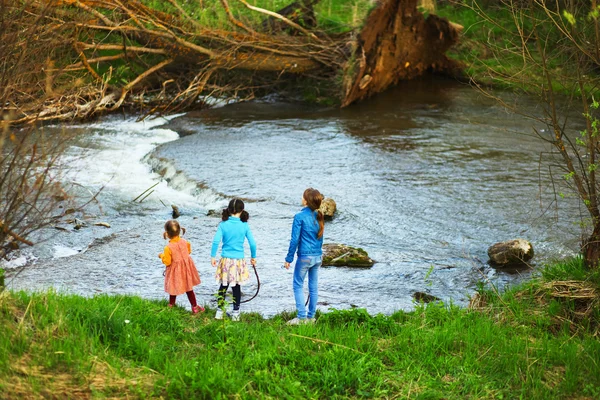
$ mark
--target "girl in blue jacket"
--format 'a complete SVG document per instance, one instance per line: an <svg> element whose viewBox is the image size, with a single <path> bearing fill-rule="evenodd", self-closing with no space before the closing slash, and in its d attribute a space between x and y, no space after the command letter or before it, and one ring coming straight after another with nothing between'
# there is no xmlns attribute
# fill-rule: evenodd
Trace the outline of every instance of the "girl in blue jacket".
<svg viewBox="0 0 600 400"><path fill-rule="evenodd" d="M294 216L291 238L289 248L284 265L286 269L290 269L290 264L293 260L294 254L297 249L297 260L294 268L293 287L298 317L291 320L287 324L295 325L303 323L312 323L316 312L318 297L318 270L322 263L322 250L324 226L324 215L319 209L324 196L317 189L309 188L304 191L302 201L303 209ZM306 310L303 289L305 277L308 273L309 303L308 314Z"/></svg>
<svg viewBox="0 0 600 400"><path fill-rule="evenodd" d="M220 286L218 293L218 307L215 318L223 319L224 298L227 290L231 284L234 299L231 317L232 321L239 321L241 292L240 284L245 283L249 278L249 273L244 256L244 243L247 238L251 253L251 264L256 267L256 244L248 224L249 214L244 209L244 202L239 199L232 199L222 213L222 219L213 240L211 255L211 265L217 268L215 277ZM215 259L220 242L222 242L221 255L219 262Z"/></svg>

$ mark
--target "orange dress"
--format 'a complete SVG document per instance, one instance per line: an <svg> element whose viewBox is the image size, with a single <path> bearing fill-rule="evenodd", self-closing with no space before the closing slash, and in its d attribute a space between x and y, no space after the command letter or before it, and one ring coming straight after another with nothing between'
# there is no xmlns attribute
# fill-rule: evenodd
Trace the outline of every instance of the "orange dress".
<svg viewBox="0 0 600 400"><path fill-rule="evenodd" d="M167 266L165 277L165 292L175 296L180 295L192 290L194 286L200 284L201 282L196 266L190 255L191 252L189 243L185 240L178 237L172 239L165 248L165 252L159 256Z"/></svg>

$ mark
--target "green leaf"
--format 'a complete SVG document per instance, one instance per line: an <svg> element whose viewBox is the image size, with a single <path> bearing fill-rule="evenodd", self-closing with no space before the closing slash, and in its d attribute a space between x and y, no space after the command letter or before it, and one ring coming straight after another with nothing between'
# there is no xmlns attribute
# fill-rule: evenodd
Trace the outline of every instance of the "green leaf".
<svg viewBox="0 0 600 400"><path fill-rule="evenodd" d="M573 26L575 26L576 22L575 16L565 10L563 10L563 17Z"/></svg>
<svg viewBox="0 0 600 400"><path fill-rule="evenodd" d="M575 174L573 171L566 174L563 176L566 181L570 180L574 175Z"/></svg>

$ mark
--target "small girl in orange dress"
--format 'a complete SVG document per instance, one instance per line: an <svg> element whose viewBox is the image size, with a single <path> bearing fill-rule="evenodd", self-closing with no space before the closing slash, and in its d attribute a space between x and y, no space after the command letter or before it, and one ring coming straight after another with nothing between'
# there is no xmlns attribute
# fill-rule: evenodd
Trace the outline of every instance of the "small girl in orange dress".
<svg viewBox="0 0 600 400"><path fill-rule="evenodd" d="M190 243L180 237L180 232L185 233L185 229L180 227L179 223L174 220L170 220L165 223L163 238L170 239L163 253L159 254L159 257L166 266L165 283L165 292L170 294L169 307L175 306L176 296L186 293L191 305L193 314L205 311L202 306L197 305L196 299L193 287L201 283L197 269L190 255L191 251Z"/></svg>

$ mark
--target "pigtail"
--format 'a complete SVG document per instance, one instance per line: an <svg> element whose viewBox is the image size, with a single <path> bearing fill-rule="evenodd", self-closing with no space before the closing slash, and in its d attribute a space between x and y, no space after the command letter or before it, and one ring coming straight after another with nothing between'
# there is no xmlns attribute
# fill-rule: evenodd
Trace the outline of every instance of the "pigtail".
<svg viewBox="0 0 600 400"><path fill-rule="evenodd" d="M168 235L166 231L164 232L163 233L163 237L165 240L168 239Z"/></svg>
<svg viewBox="0 0 600 400"><path fill-rule="evenodd" d="M318 238L322 238L324 231L324 214L319 210L317 210L317 220L319 224L319 230L317 236Z"/></svg>
<svg viewBox="0 0 600 400"><path fill-rule="evenodd" d="M244 210L244 211L241 212L240 219L243 222L247 222L249 218L250 217L248 212Z"/></svg>
<svg viewBox="0 0 600 400"><path fill-rule="evenodd" d="M182 231L181 236L185 235L186 231L186 229L182 227L181 228L181 233Z"/></svg>
<svg viewBox="0 0 600 400"><path fill-rule="evenodd" d="M228 208L224 208L222 212L222 221L227 221L229 218L231 214Z"/></svg>

